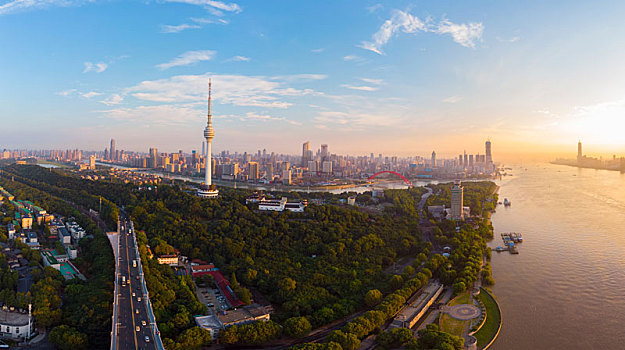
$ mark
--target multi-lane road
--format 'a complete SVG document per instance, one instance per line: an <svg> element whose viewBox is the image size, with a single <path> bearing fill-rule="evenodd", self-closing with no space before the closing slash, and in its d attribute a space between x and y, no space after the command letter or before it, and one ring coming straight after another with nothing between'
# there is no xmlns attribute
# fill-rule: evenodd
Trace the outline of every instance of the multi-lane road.
<svg viewBox="0 0 625 350"><path fill-rule="evenodd" d="M148 306L146 299L147 297L140 265L134 232L130 220L120 215L119 244L116 289L116 300L114 313L116 313L116 335L112 342L112 349L118 350L137 349L159 349L154 338L155 326L150 320ZM161 339L156 339L157 343Z"/></svg>

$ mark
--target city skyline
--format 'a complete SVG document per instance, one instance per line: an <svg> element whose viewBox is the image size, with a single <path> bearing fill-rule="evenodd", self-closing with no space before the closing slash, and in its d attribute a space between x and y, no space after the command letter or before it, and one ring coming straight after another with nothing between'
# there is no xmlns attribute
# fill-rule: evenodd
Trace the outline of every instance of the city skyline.
<svg viewBox="0 0 625 350"><path fill-rule="evenodd" d="M453 155L457 149L477 147L487 135L496 143L501 156L514 152L566 154L572 141L581 138L603 155L622 152L625 142L620 135L625 91L620 82L625 72L619 63L625 54L610 39L598 44L594 36L611 38L623 25L616 15L625 5L602 2L564 6L536 2L529 6L511 3L463 5L398 1L391 3L333 4L333 12L316 3L248 3L184 0L142 3L62 1L3 2L0 6L0 29L5 34L3 45L12 55L3 57L0 73L7 83L0 86L2 120L24 120L6 125L5 148L23 148L23 133L31 135L29 148L61 148L68 143L82 149L100 149L108 135L135 152L155 145L162 150L200 149L202 139L195 131L202 122L206 80L211 76L220 89L213 99L221 114L212 116L221 136L212 145L217 150L251 150L261 146L282 153L292 153L304 141L332 144L337 153L352 154L381 153L403 155L429 153L434 148L439 155ZM547 49L557 42L568 49L552 53ZM22 76L27 71L38 79L24 82ZM606 27L593 25L599 19ZM594 13L592 22L586 13ZM121 42L110 38L125 37Z"/></svg>

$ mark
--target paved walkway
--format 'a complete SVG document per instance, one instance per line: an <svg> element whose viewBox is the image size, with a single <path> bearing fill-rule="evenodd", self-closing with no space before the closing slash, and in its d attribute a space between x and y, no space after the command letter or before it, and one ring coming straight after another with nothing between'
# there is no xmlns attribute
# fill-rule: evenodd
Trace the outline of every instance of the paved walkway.
<svg viewBox="0 0 625 350"><path fill-rule="evenodd" d="M470 304L461 304L457 305L445 307L444 312L456 319L461 320L470 320L481 316L481 312L480 308Z"/></svg>

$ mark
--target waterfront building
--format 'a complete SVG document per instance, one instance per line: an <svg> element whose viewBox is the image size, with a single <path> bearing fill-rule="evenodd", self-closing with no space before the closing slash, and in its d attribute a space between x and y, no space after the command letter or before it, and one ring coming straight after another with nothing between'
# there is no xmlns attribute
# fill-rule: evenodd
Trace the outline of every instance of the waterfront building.
<svg viewBox="0 0 625 350"><path fill-rule="evenodd" d="M214 198L218 197L218 191L215 185L212 184L212 166L211 162L212 158L212 140L215 134L212 124L211 107L211 81L209 80L208 108L207 124L203 134L206 141L206 153L205 176L205 180L198 190L198 196L206 198Z"/></svg>
<svg viewBox="0 0 625 350"><path fill-rule="evenodd" d="M451 215L452 219L457 220L464 220L463 199L463 188L460 181L456 181L451 190Z"/></svg>

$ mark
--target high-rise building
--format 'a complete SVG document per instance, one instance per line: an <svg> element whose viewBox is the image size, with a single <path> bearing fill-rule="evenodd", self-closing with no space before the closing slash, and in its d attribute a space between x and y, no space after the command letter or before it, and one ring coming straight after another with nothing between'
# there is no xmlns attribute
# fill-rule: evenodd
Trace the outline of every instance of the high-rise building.
<svg viewBox="0 0 625 350"><path fill-rule="evenodd" d="M459 155L458 160L459 158L458 165L459 167L463 167L464 166L463 163L463 155L461 155L463 154Z"/></svg>
<svg viewBox="0 0 625 350"><path fill-rule="evenodd" d="M431 157L431 167L434 168L436 167L436 155L435 151L433 151Z"/></svg>
<svg viewBox="0 0 625 350"><path fill-rule="evenodd" d="M456 181L451 190L451 213L452 219L457 220L464 220L463 213L463 188L460 181Z"/></svg>
<svg viewBox="0 0 625 350"><path fill-rule="evenodd" d="M198 196L206 198L214 198L218 197L218 191L215 185L212 184L212 151L211 146L215 133L212 123L211 108L211 80L209 80L207 125L205 127L203 135L206 140L206 152L205 175L205 180L198 190Z"/></svg>
<svg viewBox="0 0 625 350"><path fill-rule="evenodd" d="M582 144L580 139L578 142L578 149L577 158L578 162L581 162L583 157L582 150Z"/></svg>
<svg viewBox="0 0 625 350"><path fill-rule="evenodd" d="M322 164L322 172L326 174L331 174L333 171L332 162L330 161L323 161Z"/></svg>
<svg viewBox="0 0 625 350"><path fill-rule="evenodd" d="M110 148L109 155L110 159L108 160L117 161L117 159L115 159L116 155L116 149L115 140L113 139L111 139L110 144Z"/></svg>
<svg viewBox="0 0 625 350"><path fill-rule="evenodd" d="M312 159L308 158L310 153L310 145L309 141L308 141L304 143L302 147L302 166L307 166L309 160L311 160Z"/></svg>
<svg viewBox="0 0 625 350"><path fill-rule="evenodd" d="M247 167L248 175L248 179L251 180L255 181L259 180L259 166L258 162L249 162Z"/></svg>
<svg viewBox="0 0 625 350"><path fill-rule="evenodd" d="M486 163L490 164L491 162L492 164L492 154L491 141L489 140L487 140L485 144Z"/></svg>
<svg viewBox="0 0 625 350"><path fill-rule="evenodd" d="M322 144L321 147L320 155L324 160L329 156L328 151L328 145L326 144Z"/></svg>
<svg viewBox="0 0 625 350"><path fill-rule="evenodd" d="M95 155L91 155L89 161L89 169L91 170L95 170L96 166L96 159Z"/></svg>
<svg viewBox="0 0 625 350"><path fill-rule="evenodd" d="M463 157L464 158L463 160L463 164L465 168L468 168L469 165L468 156L465 150Z"/></svg>
<svg viewBox="0 0 625 350"><path fill-rule="evenodd" d="M148 166L152 168L157 168L158 166L158 149L156 148L150 148L149 150L149 154L150 160Z"/></svg>

